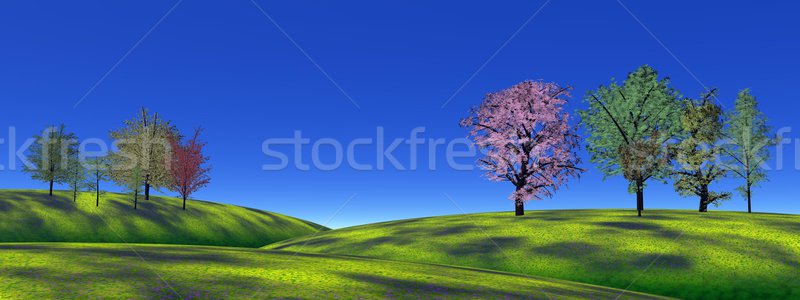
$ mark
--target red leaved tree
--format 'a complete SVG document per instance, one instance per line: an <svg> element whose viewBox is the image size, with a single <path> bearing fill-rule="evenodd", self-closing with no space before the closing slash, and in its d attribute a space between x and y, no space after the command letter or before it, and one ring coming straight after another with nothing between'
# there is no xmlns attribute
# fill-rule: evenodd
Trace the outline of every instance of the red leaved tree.
<svg viewBox="0 0 800 300"><path fill-rule="evenodd" d="M169 167L172 181L170 182L169 189L178 193L183 200L183 210L186 210L186 200L190 195L206 185L210 182L209 172L211 168L206 166L209 158L203 155L202 150L206 144L198 139L202 129L198 127L195 131L193 136L184 143L181 141L180 137L173 135L169 138L172 150L171 162Z"/></svg>
<svg viewBox="0 0 800 300"><path fill-rule="evenodd" d="M538 81L524 81L505 90L487 94L481 105L472 109L471 115L461 121L461 126L470 128L469 135L484 155L477 163L486 171L485 176L494 181L510 181L515 187L515 191L509 198L515 202L515 215L524 215L524 201L549 197L571 177L579 177L581 170L578 166L580 159L576 152L579 146L579 142L575 127L568 124L569 114L562 109L571 88Z"/></svg>

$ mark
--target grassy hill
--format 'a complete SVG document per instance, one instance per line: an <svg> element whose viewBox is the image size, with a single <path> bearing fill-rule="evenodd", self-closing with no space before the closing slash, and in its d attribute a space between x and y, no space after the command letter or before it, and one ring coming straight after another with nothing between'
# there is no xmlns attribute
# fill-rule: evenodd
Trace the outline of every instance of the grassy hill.
<svg viewBox="0 0 800 300"><path fill-rule="evenodd" d="M0 244L0 296L17 299L93 299L111 296L122 299L431 299L615 299L659 299L654 296L556 280L536 278L494 271L340 256L306 254L256 249L197 246L156 245L25 243L21 244Z"/></svg>
<svg viewBox="0 0 800 300"><path fill-rule="evenodd" d="M800 298L800 215L756 214L712 211L704 214L689 211L647 210L643 218L637 218L634 212L618 210L565 210L561 211L529 211L522 217L515 217L511 212L448 216L405 220L359 226L324 232L311 237L303 237L269 245L264 248L316 253L345 254L408 261L466 266L542 276L688 299L768 299Z"/></svg>
<svg viewBox="0 0 800 300"><path fill-rule="evenodd" d="M130 196L108 193L101 198L100 206L96 208L94 196L87 193L74 202L69 192L57 191L50 198L46 191L30 190L0 190L0 242L113 242L210 245L252 247L259 247L265 244L313 233L324 226L274 213L249 208L203 201L189 201L186 211L182 211L180 199L165 197L153 197L147 201L140 200L138 209L134 210Z"/></svg>

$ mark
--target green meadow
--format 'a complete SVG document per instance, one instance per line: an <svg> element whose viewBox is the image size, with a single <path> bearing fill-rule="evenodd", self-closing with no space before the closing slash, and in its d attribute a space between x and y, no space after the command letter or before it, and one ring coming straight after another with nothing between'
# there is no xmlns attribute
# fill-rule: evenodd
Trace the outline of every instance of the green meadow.
<svg viewBox="0 0 800 300"><path fill-rule="evenodd" d="M687 299L781 299L800 298L800 215L765 214L715 211L705 213L671 210L647 210L642 218L635 217L635 211L615 210L562 210L558 211L530 211L520 218L509 212L446 216L404 220L366 225L328 231L312 236L293 239L268 245L267 249L330 254L343 254L406 261L475 267L560 279Z"/></svg>
<svg viewBox="0 0 800 300"><path fill-rule="evenodd" d="M84 193L74 203L70 192L56 190L51 198L46 191L32 190L0 190L0 242L111 242L206 245L254 247L327 229L317 224L279 214L249 208L203 201L189 201L186 212L181 210L181 200L175 198L152 196L150 200L139 200L139 208L134 210L132 197L121 194L108 193L102 196L99 207L95 206L94 194Z"/></svg>
<svg viewBox="0 0 800 300"><path fill-rule="evenodd" d="M109 297L117 299L588 299L662 299L659 297L595 286L494 271L343 256L311 254L243 248L175 245L24 243L0 243L0 294L4 298L31 299L96 299Z"/></svg>

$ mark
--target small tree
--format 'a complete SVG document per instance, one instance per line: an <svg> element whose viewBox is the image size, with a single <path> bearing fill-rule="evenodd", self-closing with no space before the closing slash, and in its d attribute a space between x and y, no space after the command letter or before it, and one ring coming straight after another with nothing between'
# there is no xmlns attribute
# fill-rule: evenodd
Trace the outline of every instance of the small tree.
<svg viewBox="0 0 800 300"><path fill-rule="evenodd" d="M736 188L747 201L748 213L752 212L751 201L751 188L768 179L761 165L769 158L768 146L773 145L777 142L769 137L771 129L766 123L766 118L762 112L758 110L756 98L750 94L749 88L740 91L735 102L734 112L728 119L726 133L729 143L722 149L728 158L728 168L736 176L745 180L744 184Z"/></svg>
<svg viewBox="0 0 800 300"><path fill-rule="evenodd" d="M69 158L77 152L77 147L76 138L74 134L65 131L65 127L63 124L58 127L53 126L45 129L42 135L38 135L34 137L35 141L29 149L28 157L33 166L25 166L24 171L31 174L31 178L49 183L49 195L52 196L54 183L65 183L67 176L67 171Z"/></svg>
<svg viewBox="0 0 800 300"><path fill-rule="evenodd" d="M570 177L579 177L581 170L578 166L580 159L576 152L579 146L575 128L568 123L569 114L563 110L570 87L561 87L555 84L536 81L524 81L500 92L487 94L480 106L473 108L471 115L461 121L461 126L469 128L469 135L484 155L477 163L486 171L485 176L494 181L509 181L516 187L510 198L515 202L515 216L524 215L524 201L552 196L559 187L567 182Z"/></svg>
<svg viewBox="0 0 800 300"><path fill-rule="evenodd" d="M628 191L636 193L637 212L640 217L644 206L644 188L648 179L663 179L669 176L669 164L663 163L665 158L669 159L668 153L664 152L668 142L681 132L679 92L670 87L669 78L658 79L658 72L645 64L629 74L621 86L613 81L607 86L600 86L597 90L588 92L585 101L590 107L580 112L582 122L586 127L590 135L586 138L591 159L606 176L623 175L629 182Z"/></svg>
<svg viewBox="0 0 800 300"><path fill-rule="evenodd" d="M68 157L67 168L65 174L65 179L73 195L73 202L76 202L78 194L84 189L87 177L87 173L86 169L80 160L79 153L77 152Z"/></svg>
<svg viewBox="0 0 800 300"><path fill-rule="evenodd" d="M184 143L181 142L180 137L173 136L170 138L173 156L170 165L171 176L172 180L169 186L170 190L177 192L183 200L183 210L186 210L186 200L192 194L209 183L210 179L209 174L210 168L206 166L209 158L203 155L203 148L206 144L198 139L202 129L198 128L194 132L193 136Z"/></svg>
<svg viewBox="0 0 800 300"><path fill-rule="evenodd" d="M96 157L87 161L87 167L89 175L86 182L89 190L95 192L96 196L96 206L100 206L99 205L100 196L105 193L101 188L101 182L109 180L109 170L110 168L109 163L106 157Z"/></svg>
<svg viewBox="0 0 800 300"><path fill-rule="evenodd" d="M715 89L704 95L702 102L688 99L681 118L681 122L686 136L677 147L677 157L678 169L674 172L676 179L674 186L677 192L683 196L697 195L700 199L699 206L699 212L706 212L709 204L719 205L719 202L730 198L730 193L724 192L720 193L709 190L709 184L725 176L727 172L724 167L718 164L716 160L720 157L722 147L718 143L722 137L723 122L722 117L722 109L708 99L715 97Z"/></svg>
<svg viewBox="0 0 800 300"><path fill-rule="evenodd" d="M125 187L129 195L133 196L134 205L134 209L138 209L138 198L143 186L142 175L143 173L140 166L136 165L128 172L126 172L128 176L125 183Z"/></svg>

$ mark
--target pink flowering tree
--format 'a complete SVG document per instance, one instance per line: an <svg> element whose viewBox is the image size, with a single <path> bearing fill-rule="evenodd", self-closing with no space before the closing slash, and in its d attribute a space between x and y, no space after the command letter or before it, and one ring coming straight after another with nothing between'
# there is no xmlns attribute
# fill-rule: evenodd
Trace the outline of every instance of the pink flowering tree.
<svg viewBox="0 0 800 300"><path fill-rule="evenodd" d="M525 81L501 91L487 94L481 105L472 109L471 115L461 121L461 126L469 128L469 135L483 155L478 161L479 166L486 171L485 176L492 181L509 181L515 186L515 190L509 198L515 202L515 212L517 216L524 215L524 203L529 200L552 196L560 186L564 185L570 177L579 177L581 170L578 166L580 159L576 152L579 146L579 141L575 127L568 124L569 114L562 109L570 92L570 87L561 87L556 84L537 81Z"/></svg>

